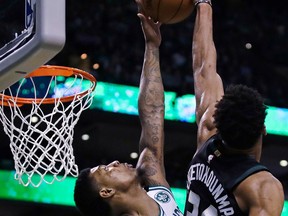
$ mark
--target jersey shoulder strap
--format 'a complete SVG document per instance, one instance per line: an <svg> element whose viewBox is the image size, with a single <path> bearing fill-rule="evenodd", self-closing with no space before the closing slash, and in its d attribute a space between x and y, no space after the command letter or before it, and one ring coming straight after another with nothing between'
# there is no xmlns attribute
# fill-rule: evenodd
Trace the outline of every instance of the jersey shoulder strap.
<svg viewBox="0 0 288 216"><path fill-rule="evenodd" d="M163 186L153 186L146 188L147 190L147 194L153 199L157 202L160 208L160 216L183 216L183 215L178 206L170 189L167 188Z"/></svg>

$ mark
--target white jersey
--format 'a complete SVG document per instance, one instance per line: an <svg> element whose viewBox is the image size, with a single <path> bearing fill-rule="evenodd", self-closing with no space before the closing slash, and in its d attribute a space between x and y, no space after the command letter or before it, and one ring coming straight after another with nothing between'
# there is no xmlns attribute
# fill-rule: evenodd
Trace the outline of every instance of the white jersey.
<svg viewBox="0 0 288 216"><path fill-rule="evenodd" d="M160 212L159 216L183 216L183 215L178 206L174 198L172 193L168 188L161 186L151 186L153 187L148 187L148 191L147 194L158 203L160 211Z"/></svg>

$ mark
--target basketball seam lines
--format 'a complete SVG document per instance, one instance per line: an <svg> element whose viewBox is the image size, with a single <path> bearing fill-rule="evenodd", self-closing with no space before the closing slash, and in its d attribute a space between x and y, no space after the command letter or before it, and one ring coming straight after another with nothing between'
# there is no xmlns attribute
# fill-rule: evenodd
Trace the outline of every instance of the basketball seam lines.
<svg viewBox="0 0 288 216"><path fill-rule="evenodd" d="M184 0L181 0L181 3L176 11L172 17L167 21L165 22L168 22L172 20L174 18L175 18L178 13L179 12ZM159 0L159 2L160 2L160 1Z"/></svg>

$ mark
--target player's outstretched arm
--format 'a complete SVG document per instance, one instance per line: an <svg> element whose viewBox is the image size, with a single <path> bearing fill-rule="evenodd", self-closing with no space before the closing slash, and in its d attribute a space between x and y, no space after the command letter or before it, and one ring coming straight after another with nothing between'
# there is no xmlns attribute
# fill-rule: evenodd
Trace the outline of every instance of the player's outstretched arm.
<svg viewBox="0 0 288 216"><path fill-rule="evenodd" d="M139 115L142 129L139 146L139 150L141 153L138 161L137 168L145 186L152 185L162 185L170 187L165 179L165 175L163 155L164 133L164 92L160 70L159 55L159 47L161 43L160 23L155 23L150 19L140 13L138 15L141 21L141 24L145 40L145 50L144 59L140 83L140 89L138 103Z"/></svg>
<svg viewBox="0 0 288 216"><path fill-rule="evenodd" d="M192 64L194 80L194 86L196 98L196 119L198 126L198 135L197 142L198 148L211 136L216 133L216 129L213 123L213 116L215 108L214 108L216 101L220 100L221 96L224 94L222 81L216 71L216 62L217 60L216 51L213 39L212 9L211 2L207 0L194 0L196 7L196 15L192 45Z"/></svg>

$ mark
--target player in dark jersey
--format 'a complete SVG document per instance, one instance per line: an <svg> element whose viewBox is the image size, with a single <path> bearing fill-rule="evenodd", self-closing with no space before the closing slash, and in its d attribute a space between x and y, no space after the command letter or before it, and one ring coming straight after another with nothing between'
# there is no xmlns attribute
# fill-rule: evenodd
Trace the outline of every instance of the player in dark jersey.
<svg viewBox="0 0 288 216"><path fill-rule="evenodd" d="M164 146L164 90L160 71L159 56L159 47L161 43L160 23L155 23L143 14L139 13L142 28L145 39L145 51L138 100L139 116L142 128L142 131L139 143L139 148L140 154L138 162L135 168L128 164L115 161L107 165L102 165L82 170L76 182L74 193L74 199L77 207L84 215L91 216L118 216L123 215L162 216L183 216L171 192L170 187L165 178L164 159L163 144ZM140 2L141 1L137 1L140 12L142 12Z"/></svg>
<svg viewBox="0 0 288 216"><path fill-rule="evenodd" d="M189 216L239 215L272 216L280 216L284 201L284 192L281 184L267 169L259 163L261 154L262 139L266 132L264 122L266 115L266 108L261 97L257 91L242 85L229 86L224 92L222 81L216 71L216 51L213 39L212 6L210 0L194 0L196 7L196 17L193 36L193 44L192 48L194 84L196 99L196 119L198 127L197 138L197 150L191 162L187 177L187 197L184 215Z"/></svg>

